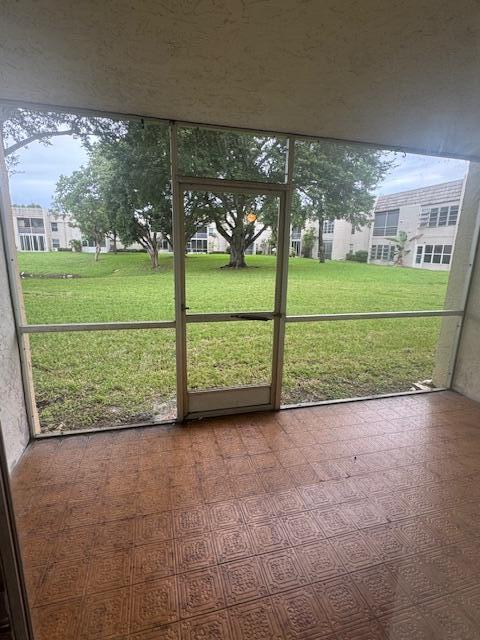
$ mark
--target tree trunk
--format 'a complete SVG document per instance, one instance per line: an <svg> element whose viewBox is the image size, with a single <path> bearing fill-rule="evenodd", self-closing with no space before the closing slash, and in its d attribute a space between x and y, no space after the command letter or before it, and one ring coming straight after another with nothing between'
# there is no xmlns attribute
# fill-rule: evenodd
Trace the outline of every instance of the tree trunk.
<svg viewBox="0 0 480 640"><path fill-rule="evenodd" d="M235 238L232 238L230 245L230 257L229 264L225 266L232 268L245 268L246 266L243 242L240 240L235 241Z"/></svg>
<svg viewBox="0 0 480 640"><path fill-rule="evenodd" d="M112 241L113 245L113 252L116 253L117 253L117 233L115 232L113 232L113 236Z"/></svg>
<svg viewBox="0 0 480 640"><path fill-rule="evenodd" d="M322 218L318 218L318 259L320 263L324 263L325 261L325 254L323 238L323 222L324 222Z"/></svg>
<svg viewBox="0 0 480 640"><path fill-rule="evenodd" d="M100 253L101 252L101 248L100 244L97 239L97 241L95 243L95 261L98 262Z"/></svg>
<svg viewBox="0 0 480 640"><path fill-rule="evenodd" d="M156 245L152 246L148 249L149 256L150 256L152 270L158 268L158 246L155 244Z"/></svg>

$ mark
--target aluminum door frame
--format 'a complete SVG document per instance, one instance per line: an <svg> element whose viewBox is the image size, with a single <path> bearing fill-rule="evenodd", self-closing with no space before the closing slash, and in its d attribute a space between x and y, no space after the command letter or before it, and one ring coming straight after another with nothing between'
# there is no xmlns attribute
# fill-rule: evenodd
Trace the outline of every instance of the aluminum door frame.
<svg viewBox="0 0 480 640"><path fill-rule="evenodd" d="M286 310L286 291L288 272L290 225L291 175L293 164L293 141L289 140L285 183L256 182L239 180L227 180L211 178L183 176L177 174L177 143L176 128L174 124L171 137L172 143L171 155L172 161L173 233L175 282L175 308L177 367L177 418L180 422L185 419L252 411L280 409ZM276 195L279 199L278 240L276 259L275 291L273 312L246 312L187 314L186 301L184 213L183 196L186 190L255 193L259 195ZM189 411L189 394L187 379L187 354L186 331L187 324L203 322L240 321L242 315L257 316L260 321L267 315L273 322L272 362L269 401L259 404L235 406L235 395L240 391L258 389L260 396L265 397L265 385L221 389L226 394L231 393L232 406L208 410ZM221 390L209 390L217 394Z"/></svg>

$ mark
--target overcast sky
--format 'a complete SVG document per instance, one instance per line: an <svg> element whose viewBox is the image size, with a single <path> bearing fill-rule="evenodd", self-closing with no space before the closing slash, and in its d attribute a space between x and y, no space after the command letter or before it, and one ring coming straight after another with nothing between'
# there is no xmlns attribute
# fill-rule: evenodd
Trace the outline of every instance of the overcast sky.
<svg viewBox="0 0 480 640"><path fill-rule="evenodd" d="M12 202L16 204L25 204L36 203L46 207L50 206L56 183L61 174L69 174L86 162L86 154L79 141L69 137L54 139L51 145L47 147L35 142L19 153L20 161L16 168L16 173L10 178L10 185ZM379 194L388 194L457 179L463 178L467 169L467 162L463 161L409 154L397 154L394 167L378 189Z"/></svg>

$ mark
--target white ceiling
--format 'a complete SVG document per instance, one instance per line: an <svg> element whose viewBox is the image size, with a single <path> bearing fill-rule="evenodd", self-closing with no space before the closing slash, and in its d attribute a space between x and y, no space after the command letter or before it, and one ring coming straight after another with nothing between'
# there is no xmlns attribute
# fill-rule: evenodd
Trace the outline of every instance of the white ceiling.
<svg viewBox="0 0 480 640"><path fill-rule="evenodd" d="M473 0L67 0L0 0L0 98L155 116L176 119L332 137L480 158L480 3Z"/></svg>

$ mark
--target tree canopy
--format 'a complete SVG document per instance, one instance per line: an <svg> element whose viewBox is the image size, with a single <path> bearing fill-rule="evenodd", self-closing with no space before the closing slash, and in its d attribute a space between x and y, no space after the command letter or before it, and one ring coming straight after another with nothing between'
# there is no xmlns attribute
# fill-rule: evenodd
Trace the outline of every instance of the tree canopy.
<svg viewBox="0 0 480 640"><path fill-rule="evenodd" d="M117 236L127 245L137 242L148 251L154 268L158 263L158 251L162 239L172 244L172 202L170 178L169 131L167 126L135 120L125 121L60 113L3 108L0 119L7 159L14 163L17 150L35 141L48 145L54 136L72 135L80 137L89 154L89 163L68 177L62 176L57 187L57 205L65 210L67 204L77 224L86 225L95 204L99 217L98 227L116 241ZM304 227L308 219L318 222L318 259L324 261L323 224L325 220L346 219L356 230L368 223L374 200L374 190L392 165L383 152L352 144L302 140L296 142L294 179L296 187L292 203L292 226ZM179 130L179 171L185 175L211 177L235 180L284 182L286 166L286 138L189 127ZM191 190L184 194L185 230L186 243L205 224L214 223L218 233L228 243L230 254L228 266L237 268L246 266L245 253L267 228L271 230L272 243L277 240L278 198L225 190L213 192Z"/></svg>
<svg viewBox="0 0 480 640"><path fill-rule="evenodd" d="M89 145L89 137L101 133L112 132L123 127L122 122L102 117L83 116L64 112L45 111L5 106L0 106L0 129L4 147L4 155L10 168L18 163L17 151L35 142L48 146L53 138L60 136L75 136L81 138L85 145Z"/></svg>
<svg viewBox="0 0 480 640"><path fill-rule="evenodd" d="M197 128L187 128L179 132L179 169L185 175L210 177L232 180L283 182L285 178L286 156L286 140L248 134ZM237 192L226 190L214 193L205 193L191 192L191 196L196 199L199 205L207 208L210 221L214 222L218 233L227 242L230 252L228 267L239 268L246 266L245 259L245 252L269 226L276 233L278 213L278 198L270 196L259 196L255 193Z"/></svg>
<svg viewBox="0 0 480 640"><path fill-rule="evenodd" d="M108 213L107 204L102 189L104 178L103 172L106 168L101 156L94 162L90 162L86 167L82 167L68 176L61 176L57 183L53 209L63 214L70 212L73 224L79 228L84 237L95 242L95 257L97 261L101 247L106 235L110 232L111 224Z"/></svg>
<svg viewBox="0 0 480 640"><path fill-rule="evenodd" d="M318 259L323 262L325 258L323 242L323 223L327 220L331 221L343 219L351 223L355 231L369 223L371 212L375 199L374 190L392 166L392 159L387 159L382 151L358 145L320 141L300 141L296 143L294 179L300 201L296 203L297 215L305 221L308 219L318 221Z"/></svg>

